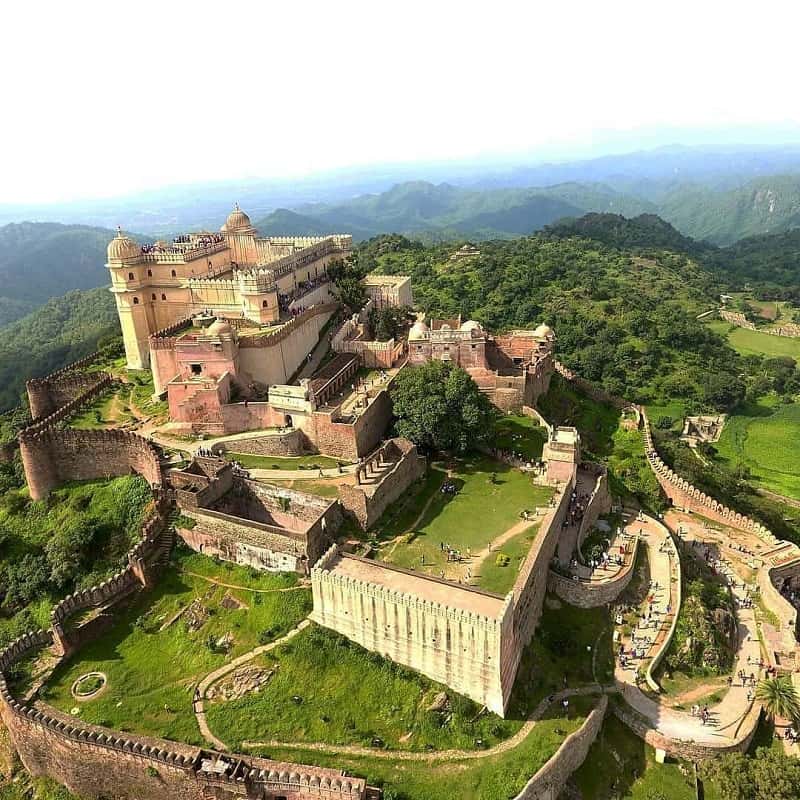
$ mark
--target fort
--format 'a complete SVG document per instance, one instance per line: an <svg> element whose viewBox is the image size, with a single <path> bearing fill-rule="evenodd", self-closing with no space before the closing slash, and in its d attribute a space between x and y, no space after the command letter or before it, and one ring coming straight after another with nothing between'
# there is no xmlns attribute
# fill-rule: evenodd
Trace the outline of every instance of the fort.
<svg viewBox="0 0 800 800"><path fill-rule="evenodd" d="M349 255L350 236L259 238L247 215L236 207L219 232L178 235L173 242L140 246L121 233L108 245L108 263L123 332L127 369L150 371L154 396L166 400L169 422L157 425L140 420L130 429L71 427L71 421L118 381L93 355L27 385L32 419L17 441L31 499L40 500L64 483L139 473L153 490L152 510L123 567L104 581L66 597L53 607L48 630L29 632L0 652L0 716L23 763L32 775L50 775L83 797L155 800L168 792L180 800L305 798L380 798L380 790L345 772L226 752L201 725L210 749L86 724L36 698L11 691L10 678L20 662L46 650L59 665L113 625L122 608L156 586L178 538L195 552L261 572L290 573L312 591L313 611L298 629L312 622L474 701L483 712L506 716L525 651L537 634L547 594L582 609L615 604L635 575L637 553L655 559L647 530L631 535L617 568L607 573L569 574L569 564L614 505L607 468L585 461L577 428L550 424L535 407L557 372L595 400L626 410L628 427L640 430L645 457L670 504L756 537L762 544L758 577L763 596L781 620L783 640L766 648L784 666L798 663L797 612L790 599L800 584L800 550L695 488L664 464L654 445L645 409L608 395L555 361L556 334L548 325L491 335L475 320L418 318L388 341L375 341L369 328L372 309L414 306L410 282L406 276L370 275L364 281L366 308L344 313L328 279L328 265ZM371 539L408 494L427 482L434 468L411 441L391 435L391 385L401 371L435 359L462 367L501 413L518 412L541 423L546 434L540 463L508 456L517 475L546 494L540 508L523 510L511 533L535 528L503 592L377 557ZM697 759L748 746L758 710L750 704L738 738L717 742L677 740L638 712L639 688L617 677L615 686L580 689L620 693L613 712L656 750ZM609 703L603 696L579 730L567 737L555 754L520 790L518 798L555 798L598 734ZM304 490L299 467L308 454L322 457L313 470L326 491ZM644 672L657 693L652 673L670 639L667 631ZM420 512L417 524L450 484L450 469ZM199 721L203 698L197 689L192 707ZM297 458L285 481L274 474ZM667 547L661 522L648 521ZM392 542L400 550L410 542L404 534ZM477 256L470 247L456 254L457 259ZM235 463L250 456L253 468ZM491 536L481 546L492 553Z"/></svg>

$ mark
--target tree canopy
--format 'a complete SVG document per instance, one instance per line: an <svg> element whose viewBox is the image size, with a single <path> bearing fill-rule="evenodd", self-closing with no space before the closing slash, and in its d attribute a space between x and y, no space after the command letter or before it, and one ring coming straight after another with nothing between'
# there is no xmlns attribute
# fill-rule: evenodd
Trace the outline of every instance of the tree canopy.
<svg viewBox="0 0 800 800"><path fill-rule="evenodd" d="M464 370L449 363L433 360L421 366L404 369L395 380L391 392L396 420L395 428L398 435L406 437L425 450L430 451L437 450L463 452L486 439L491 434L494 409L469 375Z"/></svg>

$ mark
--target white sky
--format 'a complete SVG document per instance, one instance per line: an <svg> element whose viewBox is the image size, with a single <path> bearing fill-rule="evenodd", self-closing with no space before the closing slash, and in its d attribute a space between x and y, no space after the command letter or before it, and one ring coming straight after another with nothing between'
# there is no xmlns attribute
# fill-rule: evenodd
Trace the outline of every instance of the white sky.
<svg viewBox="0 0 800 800"><path fill-rule="evenodd" d="M0 202L38 202L117 194L176 183L254 176L287 176L331 168L379 162L445 159L512 153L583 151L604 132L679 126L732 126L800 122L800 59L797 43L800 3L779 1L651 0L468 2L264 0L216 2L60 0L4 4L0 64L3 122L0 126Z"/></svg>

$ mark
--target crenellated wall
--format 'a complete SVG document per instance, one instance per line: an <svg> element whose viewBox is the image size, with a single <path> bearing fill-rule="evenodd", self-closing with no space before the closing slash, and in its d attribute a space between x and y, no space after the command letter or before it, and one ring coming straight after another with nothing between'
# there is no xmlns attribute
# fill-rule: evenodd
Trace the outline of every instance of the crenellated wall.
<svg viewBox="0 0 800 800"><path fill-rule="evenodd" d="M155 488L163 484L159 452L150 441L134 433L117 430L79 430L32 426L21 433L19 438L21 455L31 496L34 500L42 499L53 489L68 481L104 478L139 473Z"/></svg>

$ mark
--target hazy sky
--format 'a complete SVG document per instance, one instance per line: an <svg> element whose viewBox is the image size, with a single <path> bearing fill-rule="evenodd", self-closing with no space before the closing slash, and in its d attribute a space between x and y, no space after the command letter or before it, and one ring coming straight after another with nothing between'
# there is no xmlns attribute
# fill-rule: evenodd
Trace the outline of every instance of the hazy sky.
<svg viewBox="0 0 800 800"><path fill-rule="evenodd" d="M312 2L202 2L112 2L7 2L3 12L2 83L3 123L0 129L0 202L33 202L111 195L162 185L212 179L298 175L324 169L377 162L467 158L522 152L546 156L582 152L618 131L634 142L639 129L698 127L737 130L738 126L800 123L797 41L800 3L699 0L664 3L615 1L427 2Z"/></svg>

